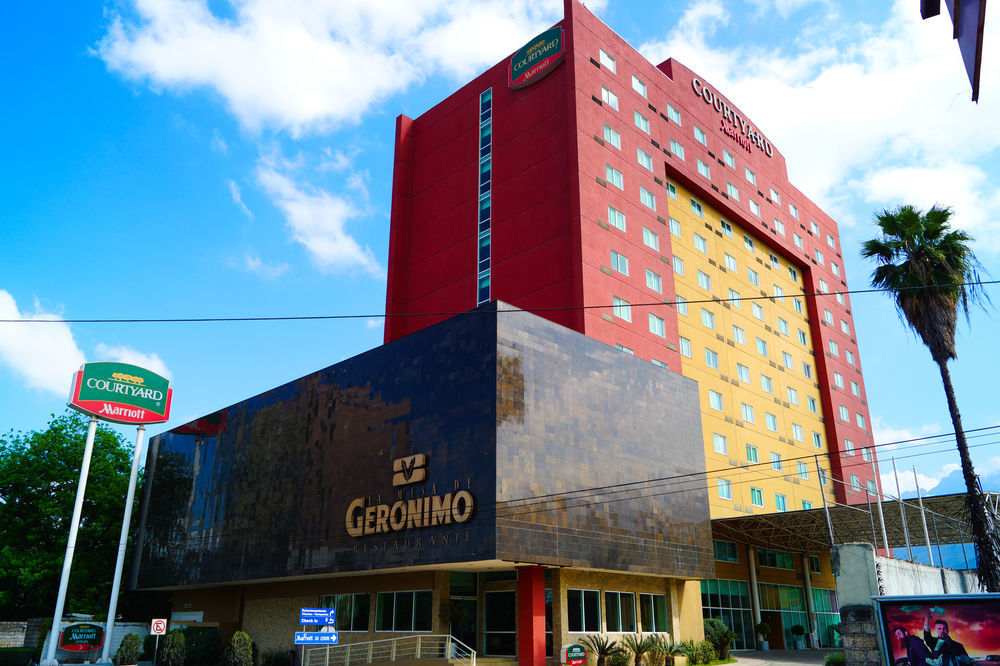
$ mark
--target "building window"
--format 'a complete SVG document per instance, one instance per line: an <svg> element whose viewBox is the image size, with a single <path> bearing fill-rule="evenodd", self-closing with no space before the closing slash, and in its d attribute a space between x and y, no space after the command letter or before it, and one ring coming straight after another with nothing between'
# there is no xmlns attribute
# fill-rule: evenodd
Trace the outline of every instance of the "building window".
<svg viewBox="0 0 1000 666"><path fill-rule="evenodd" d="M742 309L741 298L740 293L732 289L729 289L729 299L734 307L738 309Z"/></svg>
<svg viewBox="0 0 1000 666"><path fill-rule="evenodd" d="M608 221L610 225L622 231L626 231L626 219L624 213L610 206L608 208Z"/></svg>
<svg viewBox="0 0 1000 666"><path fill-rule="evenodd" d="M320 607L336 609L336 627L338 631L351 632L367 632L369 628L370 595L366 593L352 594L322 595L320 599Z"/></svg>
<svg viewBox="0 0 1000 666"><path fill-rule="evenodd" d="M759 276L758 272L748 267L748 280L751 284L755 286L759 286Z"/></svg>
<svg viewBox="0 0 1000 666"><path fill-rule="evenodd" d="M410 632L429 632L431 628L431 613L433 594L429 589L424 591L392 592L381 592L377 593L376 614L376 631Z"/></svg>
<svg viewBox="0 0 1000 666"><path fill-rule="evenodd" d="M850 381L851 389L851 393L856 396L860 398L860 388L858 383L854 381Z"/></svg>
<svg viewBox="0 0 1000 666"><path fill-rule="evenodd" d="M849 336L850 334L850 328L848 324L844 319L840 320L840 325L842 333Z"/></svg>
<svg viewBox="0 0 1000 666"><path fill-rule="evenodd" d="M688 313L688 309L687 302L685 298L677 294L675 303L678 313L687 317Z"/></svg>
<svg viewBox="0 0 1000 666"><path fill-rule="evenodd" d="M750 383L750 372L749 367L738 363L737 366L737 371L738 379L746 383Z"/></svg>
<svg viewBox="0 0 1000 666"><path fill-rule="evenodd" d="M619 297L613 295L613 311L615 316L628 322L632 322L631 315L631 307L630 303Z"/></svg>
<svg viewBox="0 0 1000 666"><path fill-rule="evenodd" d="M710 170L707 164L702 161L703 160L697 159L697 167L699 174L709 179L710 179Z"/></svg>
<svg viewBox="0 0 1000 666"><path fill-rule="evenodd" d="M828 309L824 309L824 320L829 324L833 324L834 318L832 312Z"/></svg>
<svg viewBox="0 0 1000 666"><path fill-rule="evenodd" d="M799 212L797 207L789 202L788 206L790 215L795 219L799 219Z"/></svg>
<svg viewBox="0 0 1000 666"><path fill-rule="evenodd" d="M714 313L703 308L701 311L701 320L703 325L708 328L714 330L715 328L715 322Z"/></svg>
<svg viewBox="0 0 1000 666"><path fill-rule="evenodd" d="M855 365L855 361L854 354L851 350L845 349L845 358L848 364Z"/></svg>
<svg viewBox="0 0 1000 666"><path fill-rule="evenodd" d="M709 390L709 404L710 408L720 411L724 410L723 409L723 399L722 394L718 392L713 390Z"/></svg>
<svg viewBox="0 0 1000 666"><path fill-rule="evenodd" d="M803 315L803 304L800 298L793 298L793 306L796 312Z"/></svg>
<svg viewBox="0 0 1000 666"><path fill-rule="evenodd" d="M791 387L788 387L787 390L788 399L789 403L794 405L798 405L799 403L797 390Z"/></svg>
<svg viewBox="0 0 1000 666"><path fill-rule="evenodd" d="M614 110L619 110L618 98L616 94L615 94L605 87L602 86L602 100L604 104L605 104Z"/></svg>
<svg viewBox="0 0 1000 666"><path fill-rule="evenodd" d="M696 233L694 235L694 242L695 248L703 253L707 253L708 251L707 240L703 237Z"/></svg>
<svg viewBox="0 0 1000 666"><path fill-rule="evenodd" d="M799 343L803 345L808 345L808 340L806 334L803 330L799 329L797 331Z"/></svg>
<svg viewBox="0 0 1000 666"><path fill-rule="evenodd" d="M639 164L648 170L652 172L653 170L653 164L651 155L647 153L640 148L637 148L637 160Z"/></svg>
<svg viewBox="0 0 1000 666"><path fill-rule="evenodd" d="M784 293L782 288L775 283L773 286L773 292L774 296L778 302L783 302Z"/></svg>
<svg viewBox="0 0 1000 666"><path fill-rule="evenodd" d="M739 562L738 551L738 547L736 543L718 540L713 540L714 559L717 561L732 562Z"/></svg>
<svg viewBox="0 0 1000 666"><path fill-rule="evenodd" d="M605 123L604 128L604 138L605 142L610 144L619 149L621 148L621 137L619 133L607 125Z"/></svg>
<svg viewBox="0 0 1000 666"><path fill-rule="evenodd" d="M682 356L689 358L693 357L692 356L692 350L691 341L688 339L683 337L679 337L679 350Z"/></svg>
<svg viewBox="0 0 1000 666"><path fill-rule="evenodd" d="M777 417L773 414L767 413L765 415L765 421L766 427L769 431L776 432L778 431Z"/></svg>
<svg viewBox="0 0 1000 666"><path fill-rule="evenodd" d="M750 489L751 505L757 507L764 507L763 495L763 491L758 488L751 487Z"/></svg>
<svg viewBox="0 0 1000 666"><path fill-rule="evenodd" d="M794 233L793 234L793 241L794 245L800 249L803 249L803 243L802 239L798 234Z"/></svg>
<svg viewBox="0 0 1000 666"><path fill-rule="evenodd" d="M792 553L778 550L763 548L758 548L758 558L760 566L765 567L791 570L795 569L794 557Z"/></svg>
<svg viewBox="0 0 1000 666"><path fill-rule="evenodd" d="M567 619L568 631L573 633L590 632L601 632L599 592L594 590L567 589Z"/></svg>
<svg viewBox="0 0 1000 666"><path fill-rule="evenodd" d="M711 291L711 279L709 275L698 269L697 274L697 282L698 286L708 291Z"/></svg>
<svg viewBox="0 0 1000 666"><path fill-rule="evenodd" d="M837 263L831 261L830 266L831 270L834 275L839 277L840 275L840 271L839 267Z"/></svg>
<svg viewBox="0 0 1000 666"><path fill-rule="evenodd" d="M662 281L661 276L646 268L646 283L647 287L658 293L662 293Z"/></svg>
<svg viewBox="0 0 1000 666"><path fill-rule="evenodd" d="M775 506L777 512L783 512L787 511L786 496L782 494L775 494Z"/></svg>
<svg viewBox="0 0 1000 666"><path fill-rule="evenodd" d="M866 430L866 421L864 415L856 412L856 424L859 429Z"/></svg>
<svg viewBox="0 0 1000 666"><path fill-rule="evenodd" d="M613 250L610 251L611 261L611 268L616 271L627 276L629 274L628 269L628 259L623 255Z"/></svg>
<svg viewBox="0 0 1000 666"><path fill-rule="evenodd" d="M761 387L763 391L769 394L773 394L773 383L771 378L767 376L762 374L760 377L761 381Z"/></svg>
<svg viewBox="0 0 1000 666"><path fill-rule="evenodd" d="M703 211L703 207L701 203L692 198L690 201L691 207L692 212L699 217L702 218L704 217Z"/></svg>
<svg viewBox="0 0 1000 666"><path fill-rule="evenodd" d="M812 374L812 369L810 363L802 362L802 371L805 378L811 379L813 375Z"/></svg>
<svg viewBox="0 0 1000 666"><path fill-rule="evenodd" d="M754 172L748 168L745 168L745 177L747 181L756 186L756 176Z"/></svg>
<svg viewBox="0 0 1000 666"><path fill-rule="evenodd" d="M806 463L802 461L798 461L797 464L798 471L798 475L800 479L809 479L808 471L808 467Z"/></svg>
<svg viewBox="0 0 1000 666"><path fill-rule="evenodd" d="M818 574L822 573L821 569L820 558L817 556L809 556L810 570L813 573Z"/></svg>
<svg viewBox="0 0 1000 666"><path fill-rule="evenodd" d="M675 255L672 259L673 267L675 274L682 276L684 275L684 264L683 260L679 257Z"/></svg>
<svg viewBox="0 0 1000 666"><path fill-rule="evenodd" d="M785 235L785 228L783 223L778 218L774 218L774 225L776 232L782 235Z"/></svg>
<svg viewBox="0 0 1000 666"><path fill-rule="evenodd" d="M623 174L610 165L606 165L606 181L619 189L623 189Z"/></svg>
<svg viewBox="0 0 1000 666"><path fill-rule="evenodd" d="M800 442L804 441L804 431L801 425L797 424L792 424L793 435L793 439Z"/></svg>
<svg viewBox="0 0 1000 666"><path fill-rule="evenodd" d="M756 346L758 353L766 357L768 355L767 346L767 342L762 339L758 337L756 340Z"/></svg>
<svg viewBox="0 0 1000 666"><path fill-rule="evenodd" d="M640 617L641 631L646 632L667 632L666 596L658 594L640 594Z"/></svg>
<svg viewBox="0 0 1000 666"><path fill-rule="evenodd" d="M490 591L484 593L484 654L490 656L516 656L516 595L514 591Z"/></svg>
<svg viewBox="0 0 1000 666"><path fill-rule="evenodd" d="M634 350L619 343L616 343L615 346L618 350L630 355L634 355Z"/></svg>
<svg viewBox="0 0 1000 666"><path fill-rule="evenodd" d="M680 125L682 124L681 115L672 105L668 104L667 107L667 115L670 120Z"/></svg>
<svg viewBox="0 0 1000 666"><path fill-rule="evenodd" d="M822 448L823 445L822 440L822 435L819 433L814 431L812 434L813 443L816 448Z"/></svg>
<svg viewBox="0 0 1000 666"><path fill-rule="evenodd" d="M836 245L835 240L830 234L826 234L826 241L829 247L835 249L836 249Z"/></svg>
<svg viewBox="0 0 1000 666"><path fill-rule="evenodd" d="M733 337L735 342L742 345L746 345L745 330L740 327L736 325L733 325Z"/></svg>
<svg viewBox="0 0 1000 666"><path fill-rule="evenodd" d="M650 123L648 119L637 111L634 111L634 122L635 126L648 135L650 131Z"/></svg>
<svg viewBox="0 0 1000 666"><path fill-rule="evenodd" d="M829 342L829 347L830 353L834 356L839 356L839 346L835 341L831 340Z"/></svg>
<svg viewBox="0 0 1000 666"><path fill-rule="evenodd" d="M665 337L665 324L663 319L651 313L648 314L650 332L661 337Z"/></svg>
<svg viewBox="0 0 1000 666"><path fill-rule="evenodd" d="M748 200L750 210L755 216L759 217L761 216L761 212L759 204L755 201L751 199Z"/></svg>
<svg viewBox="0 0 1000 666"><path fill-rule="evenodd" d="M632 86L635 91L645 98L647 97L647 87L645 83L644 83L634 75L632 75Z"/></svg>
<svg viewBox="0 0 1000 666"><path fill-rule="evenodd" d="M780 199L780 195L772 186L770 189L770 195L772 200L776 205L780 205L781 201Z"/></svg>
<svg viewBox="0 0 1000 666"><path fill-rule="evenodd" d="M778 471L782 471L782 459L780 454L773 452L771 452L770 456L772 469Z"/></svg>
<svg viewBox="0 0 1000 666"><path fill-rule="evenodd" d="M806 500L802 500L802 509L805 510L809 510L813 508L812 503L812 502Z"/></svg>
<svg viewBox="0 0 1000 666"><path fill-rule="evenodd" d="M838 408L840 419L845 422L849 422L849 412L846 406L840 405Z"/></svg>
<svg viewBox="0 0 1000 666"><path fill-rule="evenodd" d="M601 65L609 69L612 73L616 73L616 60L608 54L601 48L599 51L599 57Z"/></svg>
<svg viewBox="0 0 1000 666"><path fill-rule="evenodd" d="M671 153L680 159L684 161L684 149L682 145L678 141L671 139Z"/></svg>
<svg viewBox="0 0 1000 666"><path fill-rule="evenodd" d="M739 191L737 187L730 182L727 181L727 193L729 197L736 201L739 201Z"/></svg>
<svg viewBox="0 0 1000 666"><path fill-rule="evenodd" d="M835 371L834 374L834 383L837 388L844 389L844 382L843 377L840 373Z"/></svg>
<svg viewBox="0 0 1000 666"><path fill-rule="evenodd" d="M790 369L794 367L794 362L793 358L791 354L787 352L782 352L783 362L785 368Z"/></svg>
<svg viewBox="0 0 1000 666"><path fill-rule="evenodd" d="M851 488L856 492L861 491L861 486L860 481L858 476L854 474L851 474L850 477Z"/></svg>
<svg viewBox="0 0 1000 666"><path fill-rule="evenodd" d="M733 155L727 150L723 150L723 158L726 165L732 168L735 168L735 161Z"/></svg>
<svg viewBox="0 0 1000 666"><path fill-rule="evenodd" d="M752 253L754 250L754 242L752 238L748 235L744 235L744 244L745 248Z"/></svg>
<svg viewBox="0 0 1000 666"><path fill-rule="evenodd" d="M878 495L877 486L874 480L867 480L866 483L867 489L869 493L876 496Z"/></svg>
<svg viewBox="0 0 1000 666"><path fill-rule="evenodd" d="M776 269L780 269L780 263L778 258L774 253L769 253L769 261L772 268Z"/></svg>
<svg viewBox="0 0 1000 666"><path fill-rule="evenodd" d="M699 127L696 124L693 129L695 139L700 143L707 146L707 136L705 132Z"/></svg>
<svg viewBox="0 0 1000 666"><path fill-rule="evenodd" d="M634 594L630 592L605 592L606 618L607 632L636 632Z"/></svg>
<svg viewBox="0 0 1000 666"><path fill-rule="evenodd" d="M818 225L812 220L810 220L810 225L811 233L818 236L820 232L819 229Z"/></svg>
<svg viewBox="0 0 1000 666"><path fill-rule="evenodd" d="M720 478L717 481L719 497L726 500L732 500L732 494L731 481Z"/></svg>
<svg viewBox="0 0 1000 666"><path fill-rule="evenodd" d="M677 200L677 191L676 186L672 183L666 180L665 184L668 194L672 199Z"/></svg>
<svg viewBox="0 0 1000 666"><path fill-rule="evenodd" d="M738 268L736 258L726 252L724 255L724 262L727 269L734 272L738 272Z"/></svg>
<svg viewBox="0 0 1000 666"><path fill-rule="evenodd" d="M748 462L753 464L759 463L758 450L756 446L750 444L746 444L746 453Z"/></svg>
<svg viewBox="0 0 1000 666"><path fill-rule="evenodd" d="M645 227L643 229L643 243L648 247L656 251L659 251L659 239L658 234Z"/></svg>
<svg viewBox="0 0 1000 666"><path fill-rule="evenodd" d="M718 353L712 350L706 348L705 352L706 354L706 365L714 369L719 370L719 358Z"/></svg>
<svg viewBox="0 0 1000 666"><path fill-rule="evenodd" d="M644 188L640 186L640 202L645 206L650 209L654 211L656 210L656 203L655 196L650 192Z"/></svg>
<svg viewBox="0 0 1000 666"><path fill-rule="evenodd" d="M752 303L752 311L754 318L764 322L764 313L763 308L760 304L756 303Z"/></svg>
<svg viewBox="0 0 1000 666"><path fill-rule="evenodd" d="M852 456L855 455L855 446L853 441L849 439L844 439L845 449L845 453Z"/></svg>
<svg viewBox="0 0 1000 666"><path fill-rule="evenodd" d="M823 254L820 250L816 249L818 250L814 250L814 257L817 262L821 265L824 265L824 256Z"/></svg>
<svg viewBox="0 0 1000 666"><path fill-rule="evenodd" d="M669 223L671 234L679 238L682 238L681 226L679 221L672 217L669 219Z"/></svg>
<svg viewBox="0 0 1000 666"><path fill-rule="evenodd" d="M727 221L723 219L720 219L720 226L722 230L723 234L731 238L733 237L733 229L731 224Z"/></svg>
<svg viewBox="0 0 1000 666"><path fill-rule="evenodd" d="M754 407L746 403L741 403L741 407L742 417L744 421L751 424L755 423Z"/></svg>
<svg viewBox="0 0 1000 666"><path fill-rule="evenodd" d="M788 322L779 316L777 319L778 327L779 332L785 335L789 335L789 329Z"/></svg>

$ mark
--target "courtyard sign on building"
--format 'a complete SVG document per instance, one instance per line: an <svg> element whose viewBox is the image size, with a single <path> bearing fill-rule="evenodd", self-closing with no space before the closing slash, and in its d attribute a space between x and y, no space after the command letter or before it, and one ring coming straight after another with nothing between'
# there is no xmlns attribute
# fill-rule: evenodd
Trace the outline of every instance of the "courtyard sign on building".
<svg viewBox="0 0 1000 666"><path fill-rule="evenodd" d="M129 364L113 362L96 362L84 364L74 375L68 407L103 420L117 423L138 425L160 423L168 421L172 392L167 379L151 371Z"/></svg>
<svg viewBox="0 0 1000 666"><path fill-rule="evenodd" d="M565 58L566 50L562 26L547 30L534 38L512 56L509 71L509 88L520 88L534 83L552 71Z"/></svg>

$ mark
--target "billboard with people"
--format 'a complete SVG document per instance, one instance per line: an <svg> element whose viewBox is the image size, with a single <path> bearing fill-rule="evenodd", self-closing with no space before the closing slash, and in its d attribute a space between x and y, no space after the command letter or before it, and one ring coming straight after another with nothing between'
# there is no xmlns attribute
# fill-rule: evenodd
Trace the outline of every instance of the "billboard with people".
<svg viewBox="0 0 1000 666"><path fill-rule="evenodd" d="M876 598L888 665L893 666L1000 666L1000 594L980 594L976 595L958 595L887 597Z"/></svg>

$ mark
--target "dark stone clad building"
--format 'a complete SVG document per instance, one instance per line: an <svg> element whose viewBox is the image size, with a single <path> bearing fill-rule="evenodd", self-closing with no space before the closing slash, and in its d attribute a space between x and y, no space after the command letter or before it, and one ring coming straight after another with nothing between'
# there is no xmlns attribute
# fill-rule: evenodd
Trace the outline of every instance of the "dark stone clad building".
<svg viewBox="0 0 1000 666"><path fill-rule="evenodd" d="M625 596L640 616L619 627L682 633L701 621L698 579L715 576L709 515L703 492L677 492L702 485L705 471L697 383L541 318L495 302L314 373L153 438L148 454L134 585L139 589L173 589L177 619L244 629L263 647L290 647L300 608L336 604L351 620L338 621L341 645L420 631L452 634L487 656L515 658L515 649L549 653L575 641L571 634L614 628L593 625L587 605L601 589Z"/></svg>

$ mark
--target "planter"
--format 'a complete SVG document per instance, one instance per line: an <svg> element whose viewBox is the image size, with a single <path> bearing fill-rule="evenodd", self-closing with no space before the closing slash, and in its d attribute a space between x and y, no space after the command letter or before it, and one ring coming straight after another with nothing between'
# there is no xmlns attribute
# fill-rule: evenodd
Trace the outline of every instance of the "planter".
<svg viewBox="0 0 1000 666"><path fill-rule="evenodd" d="M795 649L800 650L804 650L806 647L805 641L803 637L797 636L794 641L795 643Z"/></svg>
<svg viewBox="0 0 1000 666"><path fill-rule="evenodd" d="M769 651L769 644L767 640L760 640L759 645L759 649L762 651Z"/></svg>

